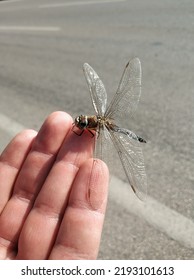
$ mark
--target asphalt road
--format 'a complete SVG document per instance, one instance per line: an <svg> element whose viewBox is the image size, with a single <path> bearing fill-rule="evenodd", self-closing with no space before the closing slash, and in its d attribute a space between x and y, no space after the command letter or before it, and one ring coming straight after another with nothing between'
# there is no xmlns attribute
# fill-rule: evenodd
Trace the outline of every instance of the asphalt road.
<svg viewBox="0 0 194 280"><path fill-rule="evenodd" d="M125 126L134 129L137 134L148 140L144 152L149 187L147 203L143 204L134 198L119 169L115 170L116 177L112 178L109 200L99 257L101 259L194 259L194 109L194 89L193 85L194 61L194 19L193 14L194 4L192 0L170 0L158 1L152 0L138 1L112 0L86 1L12 0L0 2L0 151L16 132L25 127L38 129L47 115L56 110L65 110L73 116L83 113L90 114L92 109L86 83L82 71L83 62L90 63L102 79L107 89L110 100L116 89L126 62L134 56L138 56L142 62L143 74L143 86L142 95L134 121L126 120Z"/></svg>

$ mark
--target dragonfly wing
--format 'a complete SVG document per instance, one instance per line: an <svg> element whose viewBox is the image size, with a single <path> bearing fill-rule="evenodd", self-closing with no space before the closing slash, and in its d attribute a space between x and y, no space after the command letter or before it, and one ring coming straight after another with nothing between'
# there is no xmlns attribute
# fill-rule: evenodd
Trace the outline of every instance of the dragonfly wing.
<svg viewBox="0 0 194 280"><path fill-rule="evenodd" d="M114 172L117 167L117 163L119 163L119 158L117 154L113 143L112 140L110 132L106 127L105 125L102 125L97 137L96 136L95 149L94 157L103 160L107 165L109 169L110 173Z"/></svg>
<svg viewBox="0 0 194 280"><path fill-rule="evenodd" d="M106 110L107 104L107 95L106 90L103 83L100 79L97 74L89 64L85 63L83 66L83 69L87 83L89 88L93 106L95 111L97 115L104 115Z"/></svg>
<svg viewBox="0 0 194 280"><path fill-rule="evenodd" d="M141 92L141 79L142 73L141 68L141 64L140 60L136 57L134 58L128 62L125 68L115 95L114 96L112 101L108 107L105 116L111 118L115 119L121 117L126 114L132 116L137 107L140 98Z"/></svg>
<svg viewBox="0 0 194 280"><path fill-rule="evenodd" d="M110 153L111 148L111 144L113 146L109 131L107 129L105 125L102 125L98 133L96 133L95 151L95 157L100 159L107 163L108 165L110 162L110 157L112 153Z"/></svg>
<svg viewBox="0 0 194 280"><path fill-rule="evenodd" d="M144 200L145 197L147 193L147 179L145 170L144 161L142 150L140 146L141 145L137 139L137 136L132 132L126 129L123 129L124 133L120 133L113 131L111 131L111 137L115 147L118 153L125 172L131 187L139 199Z"/></svg>

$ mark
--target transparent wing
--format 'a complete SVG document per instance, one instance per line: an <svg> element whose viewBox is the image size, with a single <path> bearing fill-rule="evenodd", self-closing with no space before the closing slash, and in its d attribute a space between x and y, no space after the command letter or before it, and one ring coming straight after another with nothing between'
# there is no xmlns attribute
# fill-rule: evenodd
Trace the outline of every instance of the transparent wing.
<svg viewBox="0 0 194 280"><path fill-rule="evenodd" d="M147 179L144 165L144 161L141 147L136 135L132 132L126 129L119 128L120 132L109 130L103 125L100 130L99 134L96 134L95 153L95 157L100 158L108 164L115 164L115 155L114 150L115 148L118 154L124 170L130 185L132 189L138 198L142 200L146 197L147 191Z"/></svg>
<svg viewBox="0 0 194 280"><path fill-rule="evenodd" d="M107 163L107 164L111 164L112 162L112 155L114 155L113 151L114 149L114 147L111 139L110 134L105 125L102 125L98 133L96 133L95 151L95 157L100 159Z"/></svg>
<svg viewBox="0 0 194 280"><path fill-rule="evenodd" d="M114 144L115 147L119 155L121 162L130 185L135 193L139 199L144 200L145 197L147 193L147 180L144 163L143 155L141 147L136 135L132 132L129 130L120 128L121 133L115 131L111 131L110 135Z"/></svg>
<svg viewBox="0 0 194 280"><path fill-rule="evenodd" d="M114 96L112 101L108 107L105 116L110 118L117 119L127 114L128 115L132 116L137 107L140 98L141 92L141 78L142 74L141 69L141 63L139 59L135 57L135 58L128 62L125 68L115 95Z"/></svg>
<svg viewBox="0 0 194 280"><path fill-rule="evenodd" d="M107 94L104 85L100 79L97 74L89 64L85 63L83 66L83 69L87 83L89 88L93 106L95 111L97 115L104 115L107 107Z"/></svg>

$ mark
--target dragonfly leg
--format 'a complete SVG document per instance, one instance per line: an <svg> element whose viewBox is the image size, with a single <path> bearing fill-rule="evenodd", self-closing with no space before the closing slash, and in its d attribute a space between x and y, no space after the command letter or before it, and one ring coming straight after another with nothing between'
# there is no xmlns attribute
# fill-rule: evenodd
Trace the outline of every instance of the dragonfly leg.
<svg viewBox="0 0 194 280"><path fill-rule="evenodd" d="M72 127L72 130L76 135L81 136L83 133L85 129L80 130L80 133L76 132ZM95 135L92 130L88 129L86 130L92 135L92 139Z"/></svg>
<svg viewBox="0 0 194 280"><path fill-rule="evenodd" d="M78 133L74 130L72 128L72 130L76 135L81 136L83 134L84 130L85 129L81 130L80 131L82 132Z"/></svg>
<svg viewBox="0 0 194 280"><path fill-rule="evenodd" d="M87 128L88 133L89 131L92 136L92 139L95 135L94 132L92 130L88 129Z"/></svg>

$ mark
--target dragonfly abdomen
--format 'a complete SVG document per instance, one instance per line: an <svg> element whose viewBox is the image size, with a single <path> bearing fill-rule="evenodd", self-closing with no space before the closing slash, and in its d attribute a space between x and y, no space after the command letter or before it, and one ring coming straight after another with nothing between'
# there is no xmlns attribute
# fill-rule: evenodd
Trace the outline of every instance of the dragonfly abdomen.
<svg viewBox="0 0 194 280"><path fill-rule="evenodd" d="M130 138L136 140L140 141L138 142L147 143L145 142L147 141L142 138L136 135L132 132L131 131L124 128L121 128L115 125L113 128L114 131L121 133L128 136Z"/></svg>

